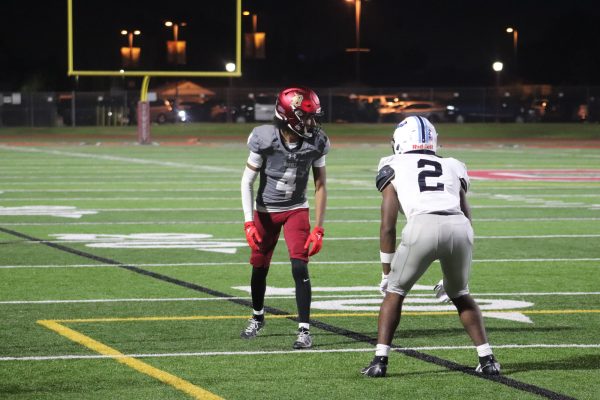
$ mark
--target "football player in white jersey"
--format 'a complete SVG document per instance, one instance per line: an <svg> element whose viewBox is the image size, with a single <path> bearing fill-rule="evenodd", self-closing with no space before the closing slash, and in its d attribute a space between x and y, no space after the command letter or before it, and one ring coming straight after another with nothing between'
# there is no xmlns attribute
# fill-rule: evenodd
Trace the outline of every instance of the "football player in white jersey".
<svg viewBox="0 0 600 400"><path fill-rule="evenodd" d="M315 119L322 114L319 98L313 90L301 87L291 87L283 90L277 97L274 123L255 127L247 140L250 153L241 183L242 202L245 219L245 230L248 243L252 250L250 261L252 266L251 287L253 314L240 336L245 339L254 339L264 326L264 301L267 276L272 256L282 228L292 266L299 323L297 338L292 347L296 349L305 349L312 347L312 339L309 330L311 287L308 270L308 258L321 250L324 231L323 227L327 197L325 159L330 147L329 140ZM311 233L309 218L309 207L306 195L308 181L311 169L315 187L315 226ZM259 175L259 184L254 207L253 184Z"/></svg>
<svg viewBox="0 0 600 400"><path fill-rule="evenodd" d="M380 232L380 257L382 264L382 278L380 289L385 296L380 309L378 324L378 336L375 357L361 373L370 377L385 377L390 349L394 333L400 322L403 300L416 282L436 259L440 261L443 275L443 285L438 286L438 292L444 291L457 309L461 321L477 350L480 362L475 371L488 375L499 375L500 367L489 344L480 309L469 293L468 283L472 260L473 234L470 209L466 198L469 182L465 164L453 158L442 158L436 154L437 133L433 125L425 118L411 115L398 124L394 132L392 143L394 155L382 158L379 164L376 185L382 196ZM400 245L396 248L396 224L399 211L405 214L407 222L402 231Z"/></svg>

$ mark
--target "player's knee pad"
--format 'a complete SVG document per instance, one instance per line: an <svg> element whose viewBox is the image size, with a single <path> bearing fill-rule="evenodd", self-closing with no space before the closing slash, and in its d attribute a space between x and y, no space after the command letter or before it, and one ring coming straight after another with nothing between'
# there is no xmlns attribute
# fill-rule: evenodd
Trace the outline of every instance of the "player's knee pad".
<svg viewBox="0 0 600 400"><path fill-rule="evenodd" d="M307 263L305 261L298 259L291 259L292 267L292 272L295 283L302 283L306 282L309 278Z"/></svg>

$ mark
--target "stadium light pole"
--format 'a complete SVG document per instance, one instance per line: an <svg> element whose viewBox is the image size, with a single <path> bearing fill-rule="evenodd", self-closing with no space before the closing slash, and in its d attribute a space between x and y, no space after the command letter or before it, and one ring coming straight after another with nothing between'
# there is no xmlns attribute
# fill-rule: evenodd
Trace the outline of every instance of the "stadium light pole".
<svg viewBox="0 0 600 400"><path fill-rule="evenodd" d="M130 31L124 29L119 33L124 36L128 36L128 45L129 53L128 51L129 66L133 65L133 40L134 36L138 36L142 34L140 30L136 30Z"/></svg>
<svg viewBox="0 0 600 400"><path fill-rule="evenodd" d="M227 122L232 122L232 97L233 83L233 79L230 75L229 80L229 85L227 93ZM225 68L227 72L234 72L236 69L236 64L231 62L227 62L225 65Z"/></svg>
<svg viewBox="0 0 600 400"><path fill-rule="evenodd" d="M507 27L506 30L507 33L512 33L513 41L513 50L515 58L516 58L517 54L518 36L518 32L516 28L512 27Z"/></svg>
<svg viewBox="0 0 600 400"><path fill-rule="evenodd" d="M173 35L173 40L166 43L167 47L167 61L173 64L186 65L186 41L179 41L179 31L181 27L187 26L187 22L182 22L176 23L172 21L168 20L164 22L164 26L172 29Z"/></svg>
<svg viewBox="0 0 600 400"><path fill-rule="evenodd" d="M257 31L257 27L258 17L256 13L252 14L250 11L246 10L242 12L243 17L244 16L251 16L252 18L252 33L254 33L254 35Z"/></svg>
<svg viewBox="0 0 600 400"><path fill-rule="evenodd" d="M496 122L499 122L500 96L500 75L503 69L503 63L499 61L495 61L492 65L492 68L496 73Z"/></svg>
<svg viewBox="0 0 600 400"><path fill-rule="evenodd" d="M173 39L176 43L178 41L179 27L184 27L188 24L186 22L176 23L175 23L171 21L167 21L163 24L167 27L172 27L173 35Z"/></svg>
<svg viewBox="0 0 600 400"><path fill-rule="evenodd" d="M369 52L370 49L360 47L360 28L361 6L361 0L345 0L349 3L354 3L355 9L355 48L347 48L346 52L355 52L355 73L356 83L360 83L360 52Z"/></svg>
<svg viewBox="0 0 600 400"><path fill-rule="evenodd" d="M518 75L518 31L516 28L512 27L507 27L506 30L507 33L512 34L513 42L513 47L514 65L515 75Z"/></svg>

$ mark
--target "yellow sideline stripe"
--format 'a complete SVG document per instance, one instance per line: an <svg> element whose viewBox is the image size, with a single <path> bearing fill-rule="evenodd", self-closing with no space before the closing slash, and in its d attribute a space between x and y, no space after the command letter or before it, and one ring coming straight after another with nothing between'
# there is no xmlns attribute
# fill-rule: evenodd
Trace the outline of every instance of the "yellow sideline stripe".
<svg viewBox="0 0 600 400"><path fill-rule="evenodd" d="M162 321L182 321L205 320L245 319L248 319L248 315L217 315L213 316L161 316L144 317L106 318L72 319L62 319L52 320L53 322L72 323L122 322ZM575 314L600 313L600 309L589 309L578 310L574 309L562 310L522 310L516 309L514 310L503 310L499 311L489 310L485 310L482 312L509 313L518 312L524 314ZM337 317L378 317L378 312L370 312L368 313L320 313L311 315L312 318ZM402 315L417 316L448 315L455 315L456 311L413 312L403 312ZM297 314L275 315L268 314L269 319L297 318Z"/></svg>
<svg viewBox="0 0 600 400"><path fill-rule="evenodd" d="M117 362L124 364L140 372L167 384L197 399L217 400L222 398L191 383L185 380L131 357L126 356L121 352L78 332L62 325L52 320L38 320L37 323L51 330L100 354L114 357Z"/></svg>

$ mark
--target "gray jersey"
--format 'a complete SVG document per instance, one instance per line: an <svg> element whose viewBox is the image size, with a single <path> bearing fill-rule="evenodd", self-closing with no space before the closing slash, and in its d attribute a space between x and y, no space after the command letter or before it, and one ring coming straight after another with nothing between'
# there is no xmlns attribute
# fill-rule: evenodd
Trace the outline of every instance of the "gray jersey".
<svg viewBox="0 0 600 400"><path fill-rule="evenodd" d="M264 125L254 128L248 140L248 147L250 151L262 155L263 163L260 169L260 182L256 199L256 206L258 211L283 211L303 207L308 207L306 192L310 169L314 161L328 153L330 145L329 140L323 131L309 139L301 139L297 147L293 149L288 148L283 142L278 129L273 125Z"/></svg>

